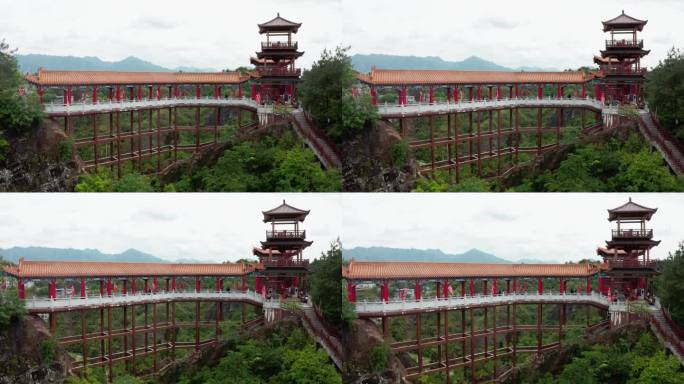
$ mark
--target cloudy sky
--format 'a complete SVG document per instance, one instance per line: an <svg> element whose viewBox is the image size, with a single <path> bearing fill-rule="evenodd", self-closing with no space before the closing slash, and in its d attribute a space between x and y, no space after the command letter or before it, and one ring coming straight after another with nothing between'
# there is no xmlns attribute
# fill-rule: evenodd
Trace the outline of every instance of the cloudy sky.
<svg viewBox="0 0 684 384"><path fill-rule="evenodd" d="M459 253L476 248L510 260L526 258L563 262L595 257L596 247L605 243L615 225L607 221L607 210L626 203L630 194L548 194L382 194L368 195L346 194L343 199L343 242L346 249L356 246L382 246L402 248L439 249L448 253ZM684 194L631 194L634 201L645 206L659 208L648 226L654 229L654 238L663 242L651 252L652 258L665 258L670 251L674 251L680 241L684 241L684 230L681 217L684 217Z"/></svg>
<svg viewBox="0 0 684 384"><path fill-rule="evenodd" d="M252 255L252 246L257 246L265 237L266 224L262 222L262 211L276 207L285 199L293 206L311 211L304 224L309 239L315 242L304 254L311 260L318 257L341 234L341 206L336 195L308 194L253 194L4 194L0 195L0 249L15 246L41 246L63 248L94 248L109 253L118 253L133 248L170 260L189 258L206 261L232 261Z"/></svg>
<svg viewBox="0 0 684 384"><path fill-rule="evenodd" d="M654 67L672 45L684 47L684 3L680 0L578 0L562 2L535 0L504 1L500 0L462 2L450 0L407 1L403 0L263 0L249 2L187 1L144 1L122 0L104 2L80 0L63 1L43 0L0 0L0 35L21 53L41 53L58 55L97 56L106 60L119 60L131 55L168 67L187 65L199 67L230 68L249 64L249 58L261 42L255 24L269 20L278 12L284 17L304 24L298 36L301 48L307 52L301 61L306 68L319 56L322 49L351 44L353 53L378 53L442 57L447 60L461 60L474 55L511 67L530 65L563 69L592 64L592 56L602 48L604 38L600 21L617 16L623 9L632 16L650 20L643 36L652 53L645 60L646 65Z"/></svg>

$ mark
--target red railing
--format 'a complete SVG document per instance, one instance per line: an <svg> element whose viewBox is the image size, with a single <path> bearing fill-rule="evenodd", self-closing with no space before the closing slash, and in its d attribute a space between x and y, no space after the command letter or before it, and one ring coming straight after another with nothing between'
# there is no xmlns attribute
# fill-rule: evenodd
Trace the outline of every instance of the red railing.
<svg viewBox="0 0 684 384"><path fill-rule="evenodd" d="M682 341L682 333L678 326L673 322L669 313L665 308L661 307L661 310L666 322L667 322L671 332L669 332L661 326L658 320L651 316L650 320L654 324L665 340L669 342L679 355L680 356L684 356L684 344Z"/></svg>
<svg viewBox="0 0 684 384"><path fill-rule="evenodd" d="M264 266L285 266L283 267L292 266L304 266L304 267L309 265L309 260L265 260L261 262Z"/></svg>
<svg viewBox="0 0 684 384"><path fill-rule="evenodd" d="M260 76L295 76L299 77L301 74L301 69L293 69L295 70L284 68L276 68L263 67L257 68L257 72L258 72Z"/></svg>
<svg viewBox="0 0 684 384"><path fill-rule="evenodd" d="M301 231L297 230L279 230L281 231L275 230L277 231L266 231L266 237L270 239L302 239L306 237L306 230Z"/></svg>
<svg viewBox="0 0 684 384"><path fill-rule="evenodd" d="M309 125L309 129L308 130L301 126L296 118L295 120L296 126L299 127L299 131L305 138L316 150L329 166L335 167L339 162L336 160L341 158L337 149L322 131L319 130L313 123L305 111L304 116L305 123ZM331 152L338 157L334 159L331 155L318 141L319 139L326 143L326 144ZM319 134L319 138L315 136Z"/></svg>
<svg viewBox="0 0 684 384"><path fill-rule="evenodd" d="M631 260L608 260L609 267L614 268L655 268L657 264L655 261Z"/></svg>
<svg viewBox="0 0 684 384"><path fill-rule="evenodd" d="M649 238L649 239L653 237L653 229L647 229L643 230L639 229L622 229L620 230L612 230L612 237L615 238Z"/></svg>
<svg viewBox="0 0 684 384"><path fill-rule="evenodd" d="M603 67L602 71L604 75L647 75L647 69L643 68L639 70L628 68Z"/></svg>
<svg viewBox="0 0 684 384"><path fill-rule="evenodd" d="M334 339L325 329L321 329L314 324L309 318L304 311L300 309L301 315L304 320L309 326L312 330L316 336L326 341L326 343L333 351L341 362L344 358L344 353L342 349L338 346L339 340ZM323 318L317 315L320 323L322 327L326 326L321 322Z"/></svg>
<svg viewBox="0 0 684 384"><path fill-rule="evenodd" d="M265 49L298 49L298 43L296 42L281 42L275 41L277 42L262 42L261 44L262 50Z"/></svg>
<svg viewBox="0 0 684 384"><path fill-rule="evenodd" d="M655 125L656 129L665 140L658 139L658 141L666 152L670 155L670 157L677 167L679 167L680 172L684 173L684 162L680 161L679 157L675 156L667 145L665 145L665 141L668 141L674 145L678 150L680 155L684 155L684 145L679 140L675 138L671 132L663 127L662 126L656 116L655 116L652 111L650 113L651 119Z"/></svg>
<svg viewBox="0 0 684 384"><path fill-rule="evenodd" d="M643 39L641 40L636 41L630 40L626 40L622 39L624 40L606 40L606 48L643 48Z"/></svg>
<svg viewBox="0 0 684 384"><path fill-rule="evenodd" d="M314 124L313 120L308 111L305 111L304 114L305 118L311 129L315 134L319 138L325 142L327 146L331 149L337 158L341 160L342 156L341 151L337 147L335 143L331 141L325 132L324 132Z"/></svg>

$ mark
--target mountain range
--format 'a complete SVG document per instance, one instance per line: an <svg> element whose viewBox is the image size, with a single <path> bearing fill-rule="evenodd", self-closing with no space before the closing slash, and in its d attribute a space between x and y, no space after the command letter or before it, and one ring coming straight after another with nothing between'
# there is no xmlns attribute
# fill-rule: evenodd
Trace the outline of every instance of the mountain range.
<svg viewBox="0 0 684 384"><path fill-rule="evenodd" d="M362 72L369 72L373 66L379 69L409 69L444 70L499 71L519 71L534 72L559 71L554 68L543 68L531 66L527 66L515 68L509 68L481 58L474 56L469 57L461 61L446 61L439 57L433 56L422 57L414 56L405 56L378 54L356 54L352 56L352 64L355 70Z"/></svg>
<svg viewBox="0 0 684 384"><path fill-rule="evenodd" d="M500 264L542 264L553 263L553 261L544 261L531 258L527 258L511 261L475 248L459 254L448 254L436 249L410 249L379 247L357 247L343 250L343 259L350 260L353 258L358 261L415 261L481 263Z"/></svg>
<svg viewBox="0 0 684 384"><path fill-rule="evenodd" d="M36 73L40 67L53 70L80 70L103 71L132 71L155 72L217 72L218 70L214 68L202 68L182 66L174 68L166 68L138 58L131 56L119 61L104 61L97 57L90 57L60 56L37 54L28 54L24 55L16 55L19 66L22 73Z"/></svg>
<svg viewBox="0 0 684 384"><path fill-rule="evenodd" d="M119 61L104 61L97 57L90 57L60 56L37 54L16 55L20 70L24 73L35 73L40 68L56 70L126 71L170 72L174 71L191 72L217 72L216 68L201 68L184 66L173 68L167 68L139 58L131 56ZM464 70L499 71L526 71L530 72L543 71L558 71L554 68L525 67L511 68L505 67L478 57L472 56L462 61L446 61L439 57L430 56L426 57L377 54L356 54L351 57L354 69L360 72L369 72L373 66L382 69L431 69Z"/></svg>
<svg viewBox="0 0 684 384"><path fill-rule="evenodd" d="M158 257L132 248L120 253L107 254L95 249L50 248L48 247L31 247L14 247L6 249L0 249L0 255L5 260L14 263L18 263L19 258L23 257L27 260L42 260L46 261L57 260L84 261L125 262L142 262L169 263L170 261ZM204 263L201 261L185 258L174 261L180 263Z"/></svg>

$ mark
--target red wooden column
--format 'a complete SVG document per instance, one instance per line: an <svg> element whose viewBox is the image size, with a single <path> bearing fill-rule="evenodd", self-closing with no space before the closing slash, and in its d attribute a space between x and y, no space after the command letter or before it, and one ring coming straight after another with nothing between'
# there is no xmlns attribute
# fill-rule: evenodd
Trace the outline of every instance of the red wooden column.
<svg viewBox="0 0 684 384"><path fill-rule="evenodd" d="M557 99L562 99L562 88L561 84L557 84Z"/></svg>
<svg viewBox="0 0 684 384"><path fill-rule="evenodd" d="M37 92L39 99L39 103L42 104L43 104L43 90L41 86L38 86L37 88Z"/></svg>
<svg viewBox="0 0 684 384"><path fill-rule="evenodd" d="M443 293L445 298L447 298L451 295L449 295L449 290L450 284L448 280L445 280L443 284Z"/></svg>
<svg viewBox="0 0 684 384"><path fill-rule="evenodd" d="M538 293L539 295L543 294L543 285L542 278L538 278Z"/></svg>
<svg viewBox="0 0 684 384"><path fill-rule="evenodd" d="M174 293L176 290L176 277L174 277L176 276L172 277L171 282L171 289Z"/></svg>
<svg viewBox="0 0 684 384"><path fill-rule="evenodd" d="M216 84L214 87L214 97L215 99L219 99L219 92L218 87Z"/></svg>
<svg viewBox="0 0 684 384"><path fill-rule="evenodd" d="M566 289L565 286L565 281L562 277L560 280L560 292L561 294L565 294Z"/></svg>
<svg viewBox="0 0 684 384"><path fill-rule="evenodd" d="M370 88L371 104L375 106L376 104L377 106L377 91L374 85L373 84Z"/></svg>
<svg viewBox="0 0 684 384"><path fill-rule="evenodd" d="M143 97L142 85L138 85L138 91L137 100L140 101L144 98Z"/></svg>
<svg viewBox="0 0 684 384"><path fill-rule="evenodd" d="M86 282L85 278L81 278L80 287L80 297L82 298L86 298L87 295L86 290Z"/></svg>
<svg viewBox="0 0 684 384"><path fill-rule="evenodd" d="M433 104L434 102L434 91L433 86L430 86L429 89L429 104Z"/></svg>
<svg viewBox="0 0 684 384"><path fill-rule="evenodd" d="M441 298L442 294L441 284L440 282L436 282L436 296L437 298Z"/></svg>
<svg viewBox="0 0 684 384"><path fill-rule="evenodd" d="M158 293L158 279L159 278L155 277L153 279L152 289L152 293L154 294Z"/></svg>
<svg viewBox="0 0 684 384"><path fill-rule="evenodd" d="M49 281L49 298L54 300L56 297L56 282L54 279Z"/></svg>
<svg viewBox="0 0 684 384"><path fill-rule="evenodd" d="M418 280L415 282L414 289L414 296L416 301L420 301L422 298L422 289L420 280Z"/></svg>
<svg viewBox="0 0 684 384"><path fill-rule="evenodd" d="M470 279L469 284L469 292L470 296L474 296L475 292L474 281L473 279Z"/></svg>
<svg viewBox="0 0 684 384"><path fill-rule="evenodd" d="M17 283L18 289L18 295L19 299L25 299L25 286L22 278L18 278L18 285Z"/></svg>
<svg viewBox="0 0 684 384"><path fill-rule="evenodd" d="M492 295L494 296L498 294L497 280L495 277L492 282Z"/></svg>
<svg viewBox="0 0 684 384"><path fill-rule="evenodd" d="M150 85L148 87L148 100L153 100L154 97L153 92L153 87L154 86Z"/></svg>
<svg viewBox="0 0 684 384"><path fill-rule="evenodd" d="M507 278L506 281L506 295L510 295L511 291L511 279Z"/></svg>
<svg viewBox="0 0 684 384"><path fill-rule="evenodd" d="M257 275L256 277L255 275L255 280L254 289L257 294L261 294L262 290L261 283L261 277Z"/></svg>
<svg viewBox="0 0 684 384"><path fill-rule="evenodd" d="M497 91L496 96L497 100L501 100L501 89L500 85L497 85Z"/></svg>
<svg viewBox="0 0 684 384"><path fill-rule="evenodd" d="M389 294L388 291L389 289L388 284L389 284L387 280L386 280L384 281L383 281L381 289L381 301L386 302L388 302L388 298Z"/></svg>
<svg viewBox="0 0 684 384"><path fill-rule="evenodd" d="M517 291L517 279L514 278L513 281L513 290L514 294L515 294L519 293Z"/></svg>
<svg viewBox="0 0 684 384"><path fill-rule="evenodd" d="M447 103L451 103L451 87L447 87L446 90Z"/></svg>
<svg viewBox="0 0 684 384"><path fill-rule="evenodd" d="M461 280L461 297L465 297L466 293L466 284L465 280Z"/></svg>
<svg viewBox="0 0 684 384"><path fill-rule="evenodd" d="M215 290L216 292L220 292L221 291L220 286L220 279L217 277L215 280Z"/></svg>
<svg viewBox="0 0 684 384"><path fill-rule="evenodd" d="M515 86L515 98L518 98L519 96L519 86L517 83Z"/></svg>
<svg viewBox="0 0 684 384"><path fill-rule="evenodd" d="M347 283L348 297L348 301L353 303L356 302L356 293L355 286L351 280L348 280ZM255 286L256 284L256 279L255 281Z"/></svg>
<svg viewBox="0 0 684 384"><path fill-rule="evenodd" d="M127 289L128 281L127 279L123 279L122 282L123 289L122 291L124 296L127 296L128 292L128 287Z"/></svg>
<svg viewBox="0 0 684 384"><path fill-rule="evenodd" d="M477 100L478 102L481 101L481 87L482 86L478 85L477 90Z"/></svg>
<svg viewBox="0 0 684 384"><path fill-rule="evenodd" d="M237 97L240 98L242 97L242 84L240 83L238 83L237 88Z"/></svg>
<svg viewBox="0 0 684 384"><path fill-rule="evenodd" d="M469 102L472 102L473 100L473 87L471 86L468 87L469 91Z"/></svg>
<svg viewBox="0 0 684 384"><path fill-rule="evenodd" d="M514 89L512 85L510 85L509 88L509 99L513 99L514 97Z"/></svg>
<svg viewBox="0 0 684 384"><path fill-rule="evenodd" d="M247 291L247 287L246 282L244 274L242 277L241 275L241 288L242 292L246 292Z"/></svg>
<svg viewBox="0 0 684 384"><path fill-rule="evenodd" d="M543 97L543 88L542 84L538 84L538 99L542 99Z"/></svg>
<svg viewBox="0 0 684 384"><path fill-rule="evenodd" d="M201 287L200 278L199 276L196 276L195 292L199 293L201 291Z"/></svg>
<svg viewBox="0 0 684 384"><path fill-rule="evenodd" d="M107 281L107 296L110 297L112 296L112 283L111 278L108 278Z"/></svg>
<svg viewBox="0 0 684 384"><path fill-rule="evenodd" d="M159 100L161 99L161 86L159 85L157 85L156 95L156 99ZM167 280L168 282L168 279Z"/></svg>
<svg viewBox="0 0 684 384"><path fill-rule="evenodd" d="M105 284L104 280L100 279L100 295L101 297L105 296Z"/></svg>
<svg viewBox="0 0 684 384"><path fill-rule="evenodd" d="M603 277L599 277L598 279L599 289L598 287L600 295L601 294L604 294L605 290L605 281Z"/></svg>
<svg viewBox="0 0 684 384"><path fill-rule="evenodd" d="M134 295L136 294L137 288L136 280L134 277L131 281L131 294Z"/></svg>
<svg viewBox="0 0 684 384"><path fill-rule="evenodd" d="M482 284L482 295L485 296L489 294L488 290L487 285L488 287L488 281L487 279L483 279Z"/></svg>
<svg viewBox="0 0 684 384"><path fill-rule="evenodd" d="M121 101L121 92L120 85L117 85L116 90L116 101L119 102Z"/></svg>
<svg viewBox="0 0 684 384"><path fill-rule="evenodd" d="M454 98L454 103L459 103L459 89L458 85L455 85L454 90L454 94L453 92Z"/></svg>
<svg viewBox="0 0 684 384"><path fill-rule="evenodd" d="M594 97L596 100L600 100L601 99L600 95L600 91L599 84L597 83L595 83Z"/></svg>
<svg viewBox="0 0 684 384"><path fill-rule="evenodd" d="M251 84L251 98L254 102L256 99L256 84Z"/></svg>
<svg viewBox="0 0 684 384"><path fill-rule="evenodd" d="M200 85L196 85L196 99L199 99L201 95L201 90Z"/></svg>
<svg viewBox="0 0 684 384"><path fill-rule="evenodd" d="M69 86L67 88L67 100L66 104L71 105L72 103L72 88L73 87Z"/></svg>
<svg viewBox="0 0 684 384"><path fill-rule="evenodd" d="M587 277L586 290L586 294L590 294L591 292L591 276Z"/></svg>

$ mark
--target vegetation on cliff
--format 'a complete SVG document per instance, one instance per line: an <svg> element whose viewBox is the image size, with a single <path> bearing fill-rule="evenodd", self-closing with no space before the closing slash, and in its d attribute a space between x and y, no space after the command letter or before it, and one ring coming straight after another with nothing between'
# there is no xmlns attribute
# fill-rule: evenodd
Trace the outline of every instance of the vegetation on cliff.
<svg viewBox="0 0 684 384"><path fill-rule="evenodd" d="M666 58L662 61L649 73L646 91L650 109L656 112L661 123L668 129L682 142L684 142L684 52L673 47L668 53Z"/></svg>
<svg viewBox="0 0 684 384"><path fill-rule="evenodd" d="M662 274L656 280L656 289L657 295L664 307L668 308L674 321L681 326L684 325L684 284L681 283L684 281L684 242L680 242L679 246L674 252L670 252L668 258L662 262Z"/></svg>

